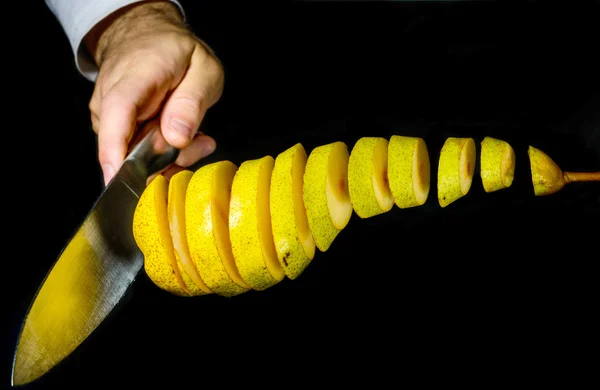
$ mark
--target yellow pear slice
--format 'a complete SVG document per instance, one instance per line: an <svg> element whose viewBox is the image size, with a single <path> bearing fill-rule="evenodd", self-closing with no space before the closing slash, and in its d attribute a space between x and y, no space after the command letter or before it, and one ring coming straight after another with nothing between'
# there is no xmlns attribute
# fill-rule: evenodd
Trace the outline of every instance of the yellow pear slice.
<svg viewBox="0 0 600 390"><path fill-rule="evenodd" d="M350 154L348 166L348 184L351 201L354 210L359 217L364 219L390 211L394 204L394 199L389 187L388 178L388 143L387 139L379 137L362 137L355 144Z"/></svg>
<svg viewBox="0 0 600 390"><path fill-rule="evenodd" d="M307 159L306 151L301 144L297 143L277 156L272 174L270 193L270 206L273 235L278 259L288 278L295 279L303 272L315 255L315 242L310 229L303 197L303 180Z"/></svg>
<svg viewBox="0 0 600 390"><path fill-rule="evenodd" d="M345 227L351 218L353 209L348 190L348 167L349 153L346 144L342 142L334 142L329 144L320 146L313 149L308 157L304 177L304 201L310 228L317 248L323 252L327 250L336 237Z"/></svg>
<svg viewBox="0 0 600 390"><path fill-rule="evenodd" d="M241 277L236 267L232 251L229 232L229 212L231 188L234 176L238 167L230 161L225 160L203 166L194 172L187 189L185 204L185 218L188 243L191 256L202 279L211 291L221 296L230 297L246 292L250 288Z"/></svg>
<svg viewBox="0 0 600 390"><path fill-rule="evenodd" d="M234 176L231 193L229 221L230 236L233 254L237 268L243 280L255 290L262 291L283 280L285 273L278 260L272 232L270 207L270 192L271 176L274 165L274 159L270 155L262 158L243 162Z"/></svg>
<svg viewBox="0 0 600 390"><path fill-rule="evenodd" d="M485 137L481 143L480 162L482 183L485 191L488 193L494 192L511 186L514 179L515 165L515 154L511 145L506 141L490 137Z"/></svg>
<svg viewBox="0 0 600 390"><path fill-rule="evenodd" d="M181 296L192 296L182 278L175 255L169 225L167 208L168 192L168 184L166 178L161 175L157 175L144 190L134 211L133 224L133 234L137 245L144 256L144 268L147 275L156 286L170 293Z"/></svg>
<svg viewBox="0 0 600 390"><path fill-rule="evenodd" d="M438 200L441 207L445 207L454 202L468 193L471 187L476 161L476 148L473 138L464 138L448 137L441 150L438 167Z"/></svg>
<svg viewBox="0 0 600 390"><path fill-rule="evenodd" d="M561 168L544 152L532 146L529 146L528 153L535 196L543 196L552 194L558 192L566 185L573 182L596 182L600 181L600 172L563 172Z"/></svg>
<svg viewBox="0 0 600 390"><path fill-rule="evenodd" d="M427 200L430 189L430 160L426 144L422 138L394 135L390 139L388 147L388 176L390 189L394 198L395 204L402 209L423 205Z"/></svg>
<svg viewBox="0 0 600 390"><path fill-rule="evenodd" d="M186 193L189 182L193 176L193 172L189 170L183 170L172 176L169 182L167 208L168 206L168 217L172 241L179 271L185 284L193 296L211 294L212 292L201 278L189 252L187 237L185 226L185 203Z"/></svg>

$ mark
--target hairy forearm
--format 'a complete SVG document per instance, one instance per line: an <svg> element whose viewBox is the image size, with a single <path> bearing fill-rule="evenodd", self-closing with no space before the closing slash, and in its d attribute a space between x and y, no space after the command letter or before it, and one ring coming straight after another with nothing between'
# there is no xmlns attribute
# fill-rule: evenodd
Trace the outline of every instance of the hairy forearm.
<svg viewBox="0 0 600 390"><path fill-rule="evenodd" d="M106 55L108 50L120 41L125 41L133 35L143 35L147 33L151 36L158 28L165 29L181 27L185 26L184 20L177 6L168 1L162 1L158 0L135 3L114 12L97 25L88 33L84 39L84 45L94 60L97 66L101 65Z"/></svg>

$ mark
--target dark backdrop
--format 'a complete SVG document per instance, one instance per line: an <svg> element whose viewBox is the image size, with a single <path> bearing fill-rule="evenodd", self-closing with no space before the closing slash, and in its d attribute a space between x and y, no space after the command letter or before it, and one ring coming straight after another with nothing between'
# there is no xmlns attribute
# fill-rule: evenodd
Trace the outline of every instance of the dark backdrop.
<svg viewBox="0 0 600 390"><path fill-rule="evenodd" d="M191 28L213 47L225 65L226 83L223 99L207 114L206 127L219 144L216 153L202 163L228 158L238 165L247 159L276 154L299 141L308 149L331 141L344 140L350 148L360 136L418 135L426 139L432 163L432 189L426 204L418 208L392 211L365 221L354 216L327 253L319 253L298 280L286 280L264 292L252 292L229 300L215 296L183 299L158 291L142 273L119 309L68 360L33 386L144 385L168 381L201 387L214 382L226 387L235 380L252 385L271 382L266 375L282 372L291 384L315 372L332 371L347 378L349 372L362 377L362 364L369 362L393 368L380 374L385 379L408 353L420 355L437 343L454 346L442 353L447 359L462 348L460 339L507 342L501 352L510 354L511 334L521 335L552 356L554 350L583 341L587 314L597 310L598 226L600 195L598 184L573 184L551 197L533 198L526 146L541 147L565 170L600 170L600 132L598 3L556 6L535 2L513 5L490 2L302 2L278 4L183 1ZM87 105L94 86L77 73L65 35L49 11L39 4L33 55L21 65L35 91L25 91L27 106L38 105L25 118L39 128L20 163L11 198L19 215L10 226L16 249L3 260L11 265L4 277L10 290L2 383L9 384L10 362L22 318L42 278L103 189ZM511 188L487 195L476 175L470 193L445 209L439 208L435 184L438 151L447 136L473 136L478 144L487 135L509 140L517 153L516 180ZM217 370L228 367L231 371L223 377ZM576 360L584 372L589 362Z"/></svg>

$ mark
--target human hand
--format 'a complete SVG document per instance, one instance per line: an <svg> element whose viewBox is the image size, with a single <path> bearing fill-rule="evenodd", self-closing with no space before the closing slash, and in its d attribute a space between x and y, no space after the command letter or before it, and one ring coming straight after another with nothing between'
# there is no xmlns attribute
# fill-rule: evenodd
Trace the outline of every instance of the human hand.
<svg viewBox="0 0 600 390"><path fill-rule="evenodd" d="M100 69L89 105L93 128L98 136L98 157L106 185L113 178L123 162L129 150L140 138L140 132L148 131L159 125L162 138L158 143L165 142L181 150L177 160L162 172L168 177L213 152L216 146L214 138L197 132L206 111L218 101L223 91L224 79L223 69L218 59L210 49L187 28L177 7L169 2L158 1L139 4L124 8L105 20L89 33L84 41Z"/></svg>

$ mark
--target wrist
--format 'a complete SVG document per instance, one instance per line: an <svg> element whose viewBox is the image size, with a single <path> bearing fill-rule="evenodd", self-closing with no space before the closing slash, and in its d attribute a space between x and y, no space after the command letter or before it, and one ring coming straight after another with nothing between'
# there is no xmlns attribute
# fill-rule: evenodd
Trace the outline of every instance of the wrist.
<svg viewBox="0 0 600 390"><path fill-rule="evenodd" d="M121 42L126 42L130 39L135 36L143 35L147 33L151 34L159 25L185 27L185 22L179 8L173 2L166 0L152 0L133 3L114 12L105 18L92 29L86 36L83 41L84 45L99 68L107 53Z"/></svg>

